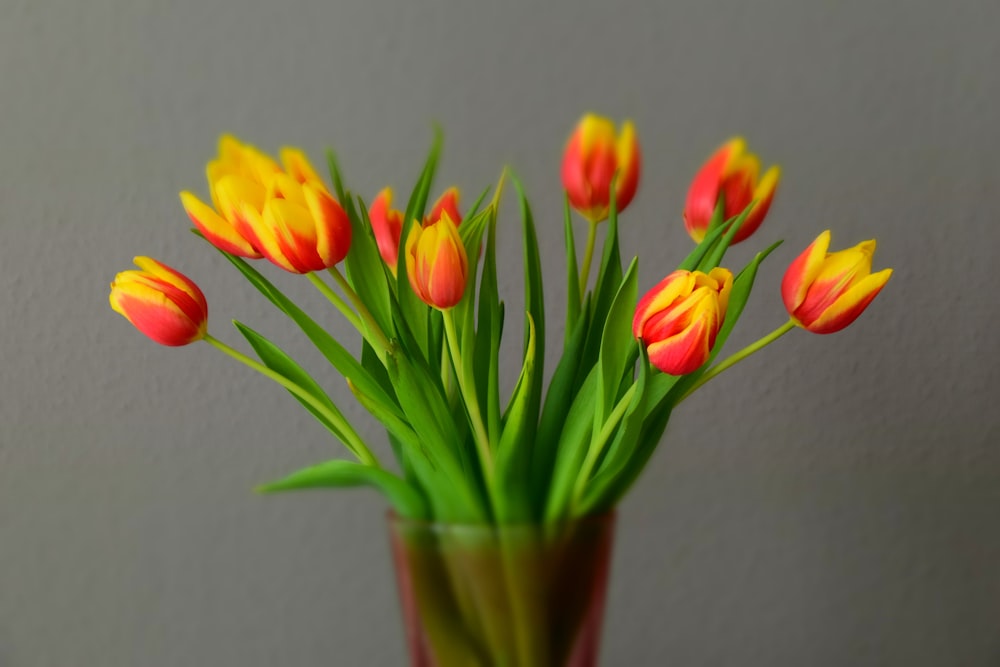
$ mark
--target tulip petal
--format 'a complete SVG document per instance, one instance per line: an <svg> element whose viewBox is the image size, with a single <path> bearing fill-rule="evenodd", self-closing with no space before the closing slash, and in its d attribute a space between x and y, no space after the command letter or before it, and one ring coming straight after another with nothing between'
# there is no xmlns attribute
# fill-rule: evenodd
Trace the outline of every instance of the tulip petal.
<svg viewBox="0 0 1000 667"><path fill-rule="evenodd" d="M380 255L391 271L395 275L398 256L399 242L402 230L402 212L391 209L393 193L391 188L385 187L374 199L369 210L369 217Z"/></svg>
<svg viewBox="0 0 1000 667"><path fill-rule="evenodd" d="M174 303L161 292L142 283L129 283L112 291L110 301L112 308L122 315L140 331L156 342L168 346L178 346L185 345L203 336L203 332L199 324L193 321Z"/></svg>
<svg viewBox="0 0 1000 667"><path fill-rule="evenodd" d="M289 272L298 273L297 267L285 253L278 241L274 227L273 221L266 221L260 213L249 206L245 206L238 219L237 226L241 234L250 240L266 259Z"/></svg>
<svg viewBox="0 0 1000 667"><path fill-rule="evenodd" d="M323 181L312 166L306 154L300 149L292 147L285 147L280 150L279 155L285 170L297 183L301 184L310 183L322 185Z"/></svg>
<svg viewBox="0 0 1000 667"><path fill-rule="evenodd" d="M196 305L197 311L188 313L195 320L200 314L207 313L207 302L201 290L189 279L179 272L149 257L139 256L134 258L134 264L146 273L152 276L161 282L169 284L186 295Z"/></svg>
<svg viewBox="0 0 1000 667"><path fill-rule="evenodd" d="M434 223L441 219L443 213L447 213L455 226L459 225L463 219L458 209L458 203L460 194L457 187L452 187L443 193L433 205L431 211L425 218L424 222L425 226Z"/></svg>
<svg viewBox="0 0 1000 667"><path fill-rule="evenodd" d="M877 273L869 275L855 284L842 294L829 306L822 313L816 320L806 327L811 333L824 334L833 333L842 329L854 322L887 283L892 273L892 269L886 269Z"/></svg>
<svg viewBox="0 0 1000 667"><path fill-rule="evenodd" d="M726 144L712 155L696 174L688 191L684 211L685 228L693 240L700 243L706 233L714 213L718 200L723 181L723 175L729 156L729 144Z"/></svg>
<svg viewBox="0 0 1000 667"><path fill-rule="evenodd" d="M826 230L815 239L789 266L784 275L781 286L781 293L784 304L789 313L794 313L804 301L810 286L821 270L828 251L831 238L830 230Z"/></svg>
<svg viewBox="0 0 1000 667"><path fill-rule="evenodd" d="M781 173L780 167L772 166L767 171L753 190L751 197L755 204L733 239L733 244L741 242L750 236L760 227L768 212L777 188Z"/></svg>
<svg viewBox="0 0 1000 667"><path fill-rule="evenodd" d="M316 243L315 248L324 268L333 267L345 258L350 248L352 230L350 222L345 212L338 202L324 190L307 183L301 188L315 225Z"/></svg>
<svg viewBox="0 0 1000 667"><path fill-rule="evenodd" d="M695 279L691 272L680 270L671 273L645 294L638 303L633 321L633 334L635 338L642 338L648 321L655 314L668 308L679 298L684 295L689 294L694 285Z"/></svg>
<svg viewBox="0 0 1000 667"><path fill-rule="evenodd" d="M688 327L673 337L650 344L647 349L651 363L663 372L673 375L682 375L690 373L698 369L707 359L710 353L710 346L708 338L708 324L702 320L696 320Z"/></svg>
<svg viewBox="0 0 1000 667"><path fill-rule="evenodd" d="M267 190L263 184L237 175L229 175L220 179L215 185L215 190L220 203L219 214L234 226L245 205L257 211L261 211L266 200Z"/></svg>
<svg viewBox="0 0 1000 667"><path fill-rule="evenodd" d="M289 200L275 199L268 202L263 214L263 224L271 230L282 255L289 260L293 272L302 274L325 268L317 252L317 233L315 221L307 208Z"/></svg>
<svg viewBox="0 0 1000 667"><path fill-rule="evenodd" d="M262 256L247 239L242 236L231 223L220 216L212 208L205 204L192 193L188 191L180 192L182 204L192 222L209 242L219 249L234 255L250 258L258 258Z"/></svg>
<svg viewBox="0 0 1000 667"><path fill-rule="evenodd" d="M637 190L642 159L640 147L634 125L630 120L626 120L623 124L621 132L616 145L616 164L618 171L616 186L616 207L618 211L622 211L631 203Z"/></svg>

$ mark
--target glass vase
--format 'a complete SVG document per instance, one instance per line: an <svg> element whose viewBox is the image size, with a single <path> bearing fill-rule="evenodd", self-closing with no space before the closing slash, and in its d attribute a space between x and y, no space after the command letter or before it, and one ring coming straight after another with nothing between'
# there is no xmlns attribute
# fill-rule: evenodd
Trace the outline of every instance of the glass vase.
<svg viewBox="0 0 1000 667"><path fill-rule="evenodd" d="M395 569L412 667L592 667L596 665L614 529L613 512L559 524L502 526L434 523L403 519L390 513L389 520Z"/></svg>

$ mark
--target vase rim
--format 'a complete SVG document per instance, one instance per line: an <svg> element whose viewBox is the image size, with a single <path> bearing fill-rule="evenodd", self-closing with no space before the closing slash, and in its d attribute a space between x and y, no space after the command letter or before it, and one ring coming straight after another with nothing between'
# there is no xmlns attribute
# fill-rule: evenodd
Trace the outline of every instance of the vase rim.
<svg viewBox="0 0 1000 667"><path fill-rule="evenodd" d="M552 522L521 522L501 523L453 522L402 517L394 510L390 508L386 513L386 519L391 525L406 526L428 530L495 531L499 529L505 531L533 530L543 527L553 527L569 524L579 525L613 523L616 515L616 509L612 508L598 513Z"/></svg>

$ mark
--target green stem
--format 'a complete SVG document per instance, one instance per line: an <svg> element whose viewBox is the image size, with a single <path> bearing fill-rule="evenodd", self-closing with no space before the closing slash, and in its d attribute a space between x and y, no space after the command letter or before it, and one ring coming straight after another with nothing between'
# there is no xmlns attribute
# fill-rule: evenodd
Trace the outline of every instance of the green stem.
<svg viewBox="0 0 1000 667"><path fill-rule="evenodd" d="M633 384L620 399L608 416L596 438L591 441L588 451L575 483L570 506L575 507L579 502L596 463L604 447L621 420L636 391L638 384Z"/></svg>
<svg viewBox="0 0 1000 667"><path fill-rule="evenodd" d="M709 369L677 400L678 404L707 382L732 366L776 340L797 326L793 321L789 320L772 332L727 358L723 361Z"/></svg>
<svg viewBox="0 0 1000 667"><path fill-rule="evenodd" d="M450 361L450 353L447 341L443 340L442 343L441 366L440 370L442 383L445 391L445 395L448 400L450 406L454 406L454 398L455 400L453 381L452 379L455 374L452 370L452 365Z"/></svg>
<svg viewBox="0 0 1000 667"><path fill-rule="evenodd" d="M203 340L231 357L279 384L313 408L344 434L344 443L358 458L363 464L377 468L382 468L377 458L368 448L353 428L345 419L296 383L208 334L206 334Z"/></svg>
<svg viewBox="0 0 1000 667"><path fill-rule="evenodd" d="M580 287L579 292L582 300L583 296L586 292L590 269L594 252L598 222L590 220L588 234L580 276Z"/></svg>
<svg viewBox="0 0 1000 667"><path fill-rule="evenodd" d="M370 336L375 339L375 348L380 358L384 363L384 356L390 348L390 344L385 334L359 296L339 270L335 266L328 268L329 272L354 306L364 323Z"/></svg>
<svg viewBox="0 0 1000 667"><path fill-rule="evenodd" d="M452 309L442 310L446 336L459 389L467 409L482 467L488 490L492 488L492 484L494 468L488 435L481 414L475 388L467 383L463 369Z"/></svg>
<svg viewBox="0 0 1000 667"><path fill-rule="evenodd" d="M358 316L343 299L332 290L315 272L307 273L307 277L320 292L329 300L360 333L364 336L365 330L363 324Z"/></svg>

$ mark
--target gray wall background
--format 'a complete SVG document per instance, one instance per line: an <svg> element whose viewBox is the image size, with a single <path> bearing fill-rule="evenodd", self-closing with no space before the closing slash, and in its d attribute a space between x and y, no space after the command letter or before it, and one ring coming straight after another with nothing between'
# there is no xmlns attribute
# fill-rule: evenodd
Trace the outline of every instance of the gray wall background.
<svg viewBox="0 0 1000 667"><path fill-rule="evenodd" d="M641 286L648 289L689 250L679 214L691 174L715 146L735 132L786 172L774 208L755 242L787 241L766 267L733 345L751 341L784 319L777 286L786 264L825 227L833 228L836 248L877 236L876 268L896 267L888 288L852 328L827 338L796 332L700 392L679 411L646 474L621 508L603 651L606 665L1000 666L1000 384L998 243L1000 4L983 1L525 2L251 1L4 0L0 5L0 228L0 666L9 667L228 665L400 665L405 656L380 499L362 491L256 498L252 485L341 452L285 393L202 345L170 350L150 343L107 307L107 283L138 254L154 255L195 277L209 298L215 335L238 342L227 321L237 316L280 342L307 364L321 360L219 256L190 235L176 192L190 186L204 193L203 168L219 133L230 130L272 152L285 142L305 146L320 164L325 146L336 146L353 188L369 197L386 184L407 188L419 168L436 120L447 130L441 187L456 182L469 198L510 163L533 195L546 261L551 322L562 315L560 155L567 132L585 110L636 120L646 157L641 191L622 224L622 244L628 256L641 251ZM503 235L503 286L514 314L520 301L519 235L512 205ZM332 372L325 383L373 440L382 440ZM307 284L272 272L311 311L329 312ZM511 316L507 358L516 361L521 322ZM329 328L351 341L347 327L330 313ZM739 247L733 261L746 260L754 248Z"/></svg>

